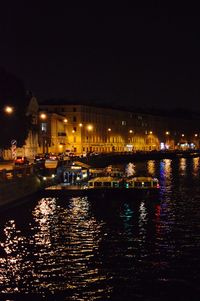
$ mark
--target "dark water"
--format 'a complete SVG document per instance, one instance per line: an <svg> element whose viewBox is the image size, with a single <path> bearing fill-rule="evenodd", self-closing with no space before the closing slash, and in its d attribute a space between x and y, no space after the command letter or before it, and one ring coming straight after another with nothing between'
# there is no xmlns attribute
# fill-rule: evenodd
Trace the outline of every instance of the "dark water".
<svg viewBox="0 0 200 301"><path fill-rule="evenodd" d="M200 193L200 158L189 159L150 161L136 164L136 172L143 174L150 174L159 177L161 187L159 196L154 199L127 198L104 200L77 197L71 198L64 196L57 198L51 198L37 197L29 199L15 207L1 211L0 228L0 292L0 300L146 300L200 300Z"/></svg>

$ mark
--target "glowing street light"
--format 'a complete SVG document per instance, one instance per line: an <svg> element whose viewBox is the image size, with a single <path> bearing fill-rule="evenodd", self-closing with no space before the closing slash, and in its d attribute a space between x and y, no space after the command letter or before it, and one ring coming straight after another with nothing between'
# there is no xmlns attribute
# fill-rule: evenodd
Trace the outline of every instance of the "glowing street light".
<svg viewBox="0 0 200 301"><path fill-rule="evenodd" d="M10 106L5 106L4 108L4 112L9 115L13 113L14 112L14 108Z"/></svg>
<svg viewBox="0 0 200 301"><path fill-rule="evenodd" d="M133 130L129 130L129 133L132 134L133 132Z"/></svg>
<svg viewBox="0 0 200 301"><path fill-rule="evenodd" d="M197 135L199 134L195 134L195 137L199 136Z"/></svg>
<svg viewBox="0 0 200 301"><path fill-rule="evenodd" d="M43 120L47 119L47 115L45 113L41 113L40 116L41 119Z"/></svg>
<svg viewBox="0 0 200 301"><path fill-rule="evenodd" d="M68 121L66 118L62 121L65 123L69 122Z"/></svg>
<svg viewBox="0 0 200 301"><path fill-rule="evenodd" d="M88 132L91 132L93 130L93 126L90 124L86 126L88 127L87 128ZM89 151L91 151L91 147L90 142L91 138L89 133L88 137L88 141Z"/></svg>
<svg viewBox="0 0 200 301"><path fill-rule="evenodd" d="M151 132L150 130L149 134L153 134L152 130Z"/></svg>
<svg viewBox="0 0 200 301"><path fill-rule="evenodd" d="M183 134L180 136L184 137L186 135Z"/></svg>
<svg viewBox="0 0 200 301"><path fill-rule="evenodd" d="M171 133L168 131L167 130L165 134L168 135Z"/></svg>
<svg viewBox="0 0 200 301"><path fill-rule="evenodd" d="M88 131L92 131L93 130L93 126L92 125L88 125L87 128Z"/></svg>
<svg viewBox="0 0 200 301"><path fill-rule="evenodd" d="M108 132L111 132L111 128L108 128Z"/></svg>
<svg viewBox="0 0 200 301"><path fill-rule="evenodd" d="M79 123L79 127L83 127L83 124L81 123Z"/></svg>

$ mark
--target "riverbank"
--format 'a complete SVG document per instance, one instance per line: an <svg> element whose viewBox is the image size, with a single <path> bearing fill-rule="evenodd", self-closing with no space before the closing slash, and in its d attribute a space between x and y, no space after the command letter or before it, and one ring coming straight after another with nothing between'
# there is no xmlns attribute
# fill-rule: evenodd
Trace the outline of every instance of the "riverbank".
<svg viewBox="0 0 200 301"><path fill-rule="evenodd" d="M187 158L200 157L200 150L190 150L188 151L157 151L141 152L129 153L131 152L121 153L108 153L91 156L89 156L85 158L80 158L79 162L80 161L93 167L105 167L111 164L121 164L131 162L136 162L148 160L174 159L181 158Z"/></svg>

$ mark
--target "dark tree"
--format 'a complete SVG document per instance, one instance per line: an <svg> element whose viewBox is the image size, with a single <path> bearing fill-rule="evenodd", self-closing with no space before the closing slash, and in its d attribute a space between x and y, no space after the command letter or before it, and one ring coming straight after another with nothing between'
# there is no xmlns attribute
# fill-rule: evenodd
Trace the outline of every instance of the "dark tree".
<svg viewBox="0 0 200 301"><path fill-rule="evenodd" d="M28 127L29 121L26 115L26 111L28 103L28 98L27 98L25 89L22 81L13 75L7 72L2 68L0 68L0 134L1 132L0 139L0 148L9 148L11 145L11 140L16 139L18 147L23 145L27 136L28 131ZM11 106L13 109L13 113L7 115L4 110L6 106Z"/></svg>

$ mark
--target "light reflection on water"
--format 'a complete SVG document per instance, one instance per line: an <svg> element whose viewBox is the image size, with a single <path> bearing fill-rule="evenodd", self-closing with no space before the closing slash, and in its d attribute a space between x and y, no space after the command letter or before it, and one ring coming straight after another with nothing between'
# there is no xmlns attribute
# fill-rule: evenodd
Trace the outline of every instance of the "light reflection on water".
<svg viewBox="0 0 200 301"><path fill-rule="evenodd" d="M59 296L59 300L129 300L134 296L143 300L160 300L159 292L170 297L171 287L174 283L178 283L177 289L180 297L182 290L187 297L187 292L183 289L194 285L193 292L200 281L199 271L200 265L199 249L200 245L200 191L199 158L187 159L180 158L175 161L167 159L159 161L149 161L140 166L148 174L158 177L161 185L160 195L153 199L148 199L132 197L131 199L123 198L105 200L101 199L90 199L86 197L71 198L64 196L57 198L41 198L36 200L27 208L20 206L14 211L6 213L5 222L0 224L2 232L0 254L0 281L1 293L38 293L42 296ZM22 227L24 219L29 219L26 228Z"/></svg>

